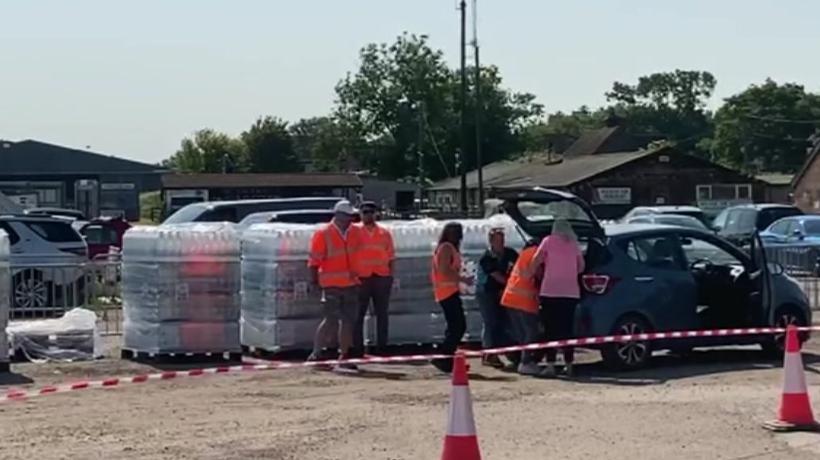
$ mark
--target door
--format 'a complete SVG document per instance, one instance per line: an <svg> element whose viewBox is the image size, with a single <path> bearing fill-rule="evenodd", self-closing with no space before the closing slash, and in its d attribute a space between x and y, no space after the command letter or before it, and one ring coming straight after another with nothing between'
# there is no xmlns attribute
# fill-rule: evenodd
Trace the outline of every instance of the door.
<svg viewBox="0 0 820 460"><path fill-rule="evenodd" d="M750 252L752 265L750 276L753 288L750 294L750 307L753 308L753 318L756 325L764 326L770 324L770 319L773 315L772 309L774 303L770 267L765 249L763 246L759 233L755 232L751 240Z"/></svg>
<svg viewBox="0 0 820 460"><path fill-rule="evenodd" d="M650 319L656 330L662 331L698 329L699 325L697 314L697 289L694 279L687 269L686 262L680 247L680 240L676 234L667 232L658 234L640 235L617 243L627 256L630 263L623 282L632 285L630 302Z"/></svg>

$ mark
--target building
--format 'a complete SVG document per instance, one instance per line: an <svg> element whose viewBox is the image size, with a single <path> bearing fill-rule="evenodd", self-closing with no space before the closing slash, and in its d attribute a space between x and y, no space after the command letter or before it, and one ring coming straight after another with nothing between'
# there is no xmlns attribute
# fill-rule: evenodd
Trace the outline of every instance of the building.
<svg viewBox="0 0 820 460"><path fill-rule="evenodd" d="M807 213L816 213L820 212L820 163L817 158L820 157L820 136L816 135L809 139L813 146L809 148L806 160L800 170L794 177L791 184L793 192L794 203L802 210Z"/></svg>
<svg viewBox="0 0 820 460"><path fill-rule="evenodd" d="M17 204L7 197L4 194L0 193L0 214L19 214L23 211L22 207Z"/></svg>
<svg viewBox="0 0 820 460"><path fill-rule="evenodd" d="M494 163L485 168L485 186L488 190L487 196L492 196L492 189L517 188L539 186L567 190L590 202L599 218L608 219L619 218L634 206L661 205L697 205L712 215L730 205L763 201L765 197L765 184L758 180L704 159L680 152L668 145L633 151L567 155L559 160L541 155L535 155L516 160ZM430 202L446 209L455 207L459 201L459 178L453 178L439 183L427 191ZM474 203L477 195L477 174L473 171L468 176L468 191Z"/></svg>
<svg viewBox="0 0 820 460"><path fill-rule="evenodd" d="M166 174L162 176L162 190L166 215L190 203L206 201L277 198L315 196L319 197L338 196L354 201L358 201L362 192L363 182L356 174L338 173L277 173L275 174Z"/></svg>
<svg viewBox="0 0 820 460"><path fill-rule="evenodd" d="M124 159L85 150L81 150L30 140L16 142L0 140L0 191L16 203L26 208L37 207L74 208L82 211L89 217L104 215L123 215L129 220L139 220L139 196L141 192L159 190L161 171L157 166Z"/></svg>
<svg viewBox="0 0 820 460"><path fill-rule="evenodd" d="M413 210L415 205L415 200L420 196L419 192L420 188L418 184L393 180L379 178L374 176L363 175L359 175L363 185L362 187L361 194L364 200L373 201L380 205L383 209L400 212L404 212Z"/></svg>
<svg viewBox="0 0 820 460"><path fill-rule="evenodd" d="M756 175L756 178L766 184L765 201L769 203L790 204L793 202L792 189L791 185L794 178L794 174L782 173L764 173Z"/></svg>

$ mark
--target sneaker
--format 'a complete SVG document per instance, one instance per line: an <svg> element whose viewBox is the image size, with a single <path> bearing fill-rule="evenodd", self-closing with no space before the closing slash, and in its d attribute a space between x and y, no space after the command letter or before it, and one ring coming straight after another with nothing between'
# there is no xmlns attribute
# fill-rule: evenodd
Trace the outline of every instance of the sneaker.
<svg viewBox="0 0 820 460"><path fill-rule="evenodd" d="M550 363L548 363L546 367L539 373L539 377L546 378L552 378L556 377L556 369L554 364Z"/></svg>
<svg viewBox="0 0 820 460"><path fill-rule="evenodd" d="M312 366L313 369L326 371L327 370L331 370L331 366L328 364L319 364ZM317 362L322 361L319 356L319 355L314 352L308 357L306 361L309 362Z"/></svg>
<svg viewBox="0 0 820 460"><path fill-rule="evenodd" d="M333 368L333 372L339 374L359 374L359 369L357 365L348 363L340 363Z"/></svg>
<svg viewBox="0 0 820 460"><path fill-rule="evenodd" d="M571 378L575 376L574 365L571 363L569 363L565 365L565 373L566 377Z"/></svg>
<svg viewBox="0 0 820 460"><path fill-rule="evenodd" d="M497 355L485 355L482 359L482 365L498 369L502 369L506 366Z"/></svg>
<svg viewBox="0 0 820 460"><path fill-rule="evenodd" d="M537 364L533 363L522 363L518 365L517 371L520 375L531 376L538 376L541 372L541 368Z"/></svg>

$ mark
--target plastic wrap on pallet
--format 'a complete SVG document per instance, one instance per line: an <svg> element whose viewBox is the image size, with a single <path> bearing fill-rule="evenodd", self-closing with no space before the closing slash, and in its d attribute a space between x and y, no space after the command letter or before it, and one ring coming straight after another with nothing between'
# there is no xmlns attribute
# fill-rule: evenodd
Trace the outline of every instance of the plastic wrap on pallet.
<svg viewBox="0 0 820 460"><path fill-rule="evenodd" d="M158 227L134 227L127 232L124 238L122 258L122 284L124 349L155 354L212 353L236 352L240 350L239 335L241 268L240 238L233 225L224 223L170 225Z"/></svg>
<svg viewBox="0 0 820 460"><path fill-rule="evenodd" d="M10 246L8 237L4 231L0 230L0 366L5 367L9 360L9 342L6 331L10 310L10 295L11 283L9 262L10 254Z"/></svg>
<svg viewBox="0 0 820 460"><path fill-rule="evenodd" d="M12 321L7 328L12 353L19 353L27 359L35 362L56 361L77 361L94 359L102 356L103 352L100 338L96 324L97 318L95 313L86 309L76 308L67 312L60 318L29 321Z"/></svg>
<svg viewBox="0 0 820 460"><path fill-rule="evenodd" d="M251 227L243 233L242 294L242 318L241 325L242 345L270 351L311 348L315 327L321 319L321 293L310 284L310 273L306 263L310 239L319 225L262 224ZM395 273L390 305L390 345L438 342L443 338L445 323L440 307L435 303L430 279L431 256L445 222L426 219L417 221L389 221L381 223L392 233L396 250ZM522 248L525 242L508 216L497 216L488 219L460 221L465 229L462 250L465 276L475 277L479 259L487 247L487 236L490 229L500 227L506 229L508 245L517 249ZM475 286L462 285L462 290L468 322L467 340L478 340L481 332L481 323L475 296ZM375 328L369 318L364 329L369 342L375 341Z"/></svg>

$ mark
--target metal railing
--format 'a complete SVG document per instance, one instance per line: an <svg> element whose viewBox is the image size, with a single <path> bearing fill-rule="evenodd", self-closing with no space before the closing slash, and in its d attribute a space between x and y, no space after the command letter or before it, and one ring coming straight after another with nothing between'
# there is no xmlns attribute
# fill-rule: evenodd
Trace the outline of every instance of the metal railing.
<svg viewBox="0 0 820 460"><path fill-rule="evenodd" d="M786 274L795 278L807 296L812 309L820 309L820 255L820 246L814 245L790 245L788 246L771 246L765 248L767 261L782 266Z"/></svg>
<svg viewBox="0 0 820 460"><path fill-rule="evenodd" d="M30 264L12 263L11 268L10 307L10 319L17 320L57 318L73 308L84 308L98 312L103 324L102 333L111 333L120 329L119 321L110 321L111 317L121 318L121 295L120 291L121 267L119 256L105 254L90 261L73 264Z"/></svg>

